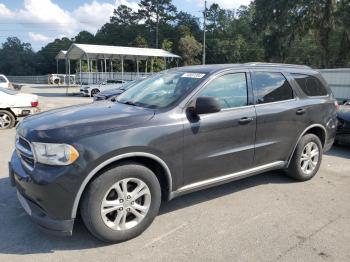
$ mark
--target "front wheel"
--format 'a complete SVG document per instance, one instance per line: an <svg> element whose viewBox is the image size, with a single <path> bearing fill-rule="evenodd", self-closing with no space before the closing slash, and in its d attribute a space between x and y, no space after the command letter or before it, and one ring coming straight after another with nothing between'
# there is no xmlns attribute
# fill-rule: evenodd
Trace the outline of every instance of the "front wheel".
<svg viewBox="0 0 350 262"><path fill-rule="evenodd" d="M316 135L312 134L307 134L301 138L296 148L287 171L288 175L293 178L300 181L306 181L310 179L315 176L319 169L322 159L323 150L322 145L320 139Z"/></svg>
<svg viewBox="0 0 350 262"><path fill-rule="evenodd" d="M92 90L91 91L91 97L93 97L99 93L101 91L98 89L94 89Z"/></svg>
<svg viewBox="0 0 350 262"><path fill-rule="evenodd" d="M108 170L95 179L88 187L83 198L81 208L81 215L84 222L89 231L95 236L103 241L112 243L125 241L137 236L147 229L158 213L161 201L161 192L160 185L157 178L153 172L145 166L135 163L124 163Z"/></svg>

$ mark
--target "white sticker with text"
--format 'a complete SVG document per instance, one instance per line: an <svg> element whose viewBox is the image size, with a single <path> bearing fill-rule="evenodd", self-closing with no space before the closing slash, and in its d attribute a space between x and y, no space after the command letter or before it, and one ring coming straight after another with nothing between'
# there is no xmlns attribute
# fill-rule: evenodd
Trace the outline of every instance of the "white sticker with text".
<svg viewBox="0 0 350 262"><path fill-rule="evenodd" d="M206 75L202 73L185 73L180 77L189 78L193 78L200 79L204 77Z"/></svg>

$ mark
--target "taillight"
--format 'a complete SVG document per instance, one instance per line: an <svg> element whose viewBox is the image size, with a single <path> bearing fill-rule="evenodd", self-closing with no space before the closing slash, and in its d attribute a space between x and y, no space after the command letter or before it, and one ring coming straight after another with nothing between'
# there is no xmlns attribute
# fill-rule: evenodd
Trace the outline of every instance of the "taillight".
<svg viewBox="0 0 350 262"><path fill-rule="evenodd" d="M337 101L334 102L336 109L337 113L338 112L340 108L340 107Z"/></svg>
<svg viewBox="0 0 350 262"><path fill-rule="evenodd" d="M32 101L31 104L32 107L37 107L39 104L39 102L37 101Z"/></svg>

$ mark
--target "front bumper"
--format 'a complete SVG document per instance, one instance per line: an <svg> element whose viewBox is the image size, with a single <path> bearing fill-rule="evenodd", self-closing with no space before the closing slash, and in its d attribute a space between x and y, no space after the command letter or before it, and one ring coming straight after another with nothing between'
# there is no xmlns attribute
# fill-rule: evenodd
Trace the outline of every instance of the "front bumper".
<svg viewBox="0 0 350 262"><path fill-rule="evenodd" d="M80 94L84 96L89 96L89 90L87 89L80 89Z"/></svg>
<svg viewBox="0 0 350 262"><path fill-rule="evenodd" d="M29 175L23 168L20 160L15 151L9 164L9 174L12 186L16 187L19 201L26 212L35 223L43 230L56 235L64 236L68 236L72 235L74 222L74 218L71 218L71 213L74 195L69 193L70 189L66 187L57 179L49 183L42 181L35 181L36 177L33 175ZM56 175L51 172L51 176Z"/></svg>
<svg viewBox="0 0 350 262"><path fill-rule="evenodd" d="M34 203L23 196L17 190L17 196L19 201L23 208L30 217L39 227L42 230L49 233L60 236L71 236L72 234L74 223L74 219L68 220L55 220L48 217L43 210Z"/></svg>

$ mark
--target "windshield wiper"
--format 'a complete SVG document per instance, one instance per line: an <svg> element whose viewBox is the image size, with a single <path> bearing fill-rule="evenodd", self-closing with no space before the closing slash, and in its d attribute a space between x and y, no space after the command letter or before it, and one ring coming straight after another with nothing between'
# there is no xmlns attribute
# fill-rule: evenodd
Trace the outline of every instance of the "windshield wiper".
<svg viewBox="0 0 350 262"><path fill-rule="evenodd" d="M117 102L124 104L133 106L137 106L137 104L132 101L121 101L117 100Z"/></svg>

